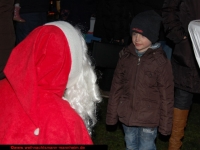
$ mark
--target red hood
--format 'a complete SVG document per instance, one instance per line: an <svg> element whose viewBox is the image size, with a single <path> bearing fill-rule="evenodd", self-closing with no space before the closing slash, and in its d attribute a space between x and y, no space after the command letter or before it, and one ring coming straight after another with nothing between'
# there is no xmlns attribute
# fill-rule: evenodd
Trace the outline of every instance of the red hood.
<svg viewBox="0 0 200 150"><path fill-rule="evenodd" d="M69 47L68 42L62 30L57 27L52 25L42 26L37 28L32 32L28 36L25 40L21 42L18 46L14 48L5 68L4 72L6 76L17 96L21 104L26 112L34 123L36 126L38 123L38 119L36 113L38 108L37 105L40 100L39 93L48 94L53 94L62 97L67 83L70 70L71 66L71 59Z"/></svg>

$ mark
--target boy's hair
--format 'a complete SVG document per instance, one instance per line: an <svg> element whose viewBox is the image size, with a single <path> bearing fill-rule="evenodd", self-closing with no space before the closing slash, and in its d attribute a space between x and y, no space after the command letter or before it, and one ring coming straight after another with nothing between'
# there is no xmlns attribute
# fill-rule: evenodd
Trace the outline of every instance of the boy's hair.
<svg viewBox="0 0 200 150"><path fill-rule="evenodd" d="M155 43L158 39L159 34L160 26L162 20L161 16L157 14L154 10L150 10L140 13L134 17L131 23L130 30L131 37L133 32L139 33L146 37L153 43Z"/></svg>

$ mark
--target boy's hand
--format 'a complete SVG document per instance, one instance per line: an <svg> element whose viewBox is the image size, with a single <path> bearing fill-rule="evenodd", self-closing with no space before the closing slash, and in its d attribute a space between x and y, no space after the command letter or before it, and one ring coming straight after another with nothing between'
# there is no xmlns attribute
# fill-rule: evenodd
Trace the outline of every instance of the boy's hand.
<svg viewBox="0 0 200 150"><path fill-rule="evenodd" d="M164 135L160 133L159 132L158 136L160 140L165 142L168 141L169 141L170 135Z"/></svg>

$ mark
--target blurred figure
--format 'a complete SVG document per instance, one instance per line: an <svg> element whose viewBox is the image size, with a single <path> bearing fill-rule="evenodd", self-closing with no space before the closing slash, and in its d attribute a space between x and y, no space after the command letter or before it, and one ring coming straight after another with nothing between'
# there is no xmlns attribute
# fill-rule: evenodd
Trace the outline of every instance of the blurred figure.
<svg viewBox="0 0 200 150"><path fill-rule="evenodd" d="M200 93L200 72L193 50L191 41L188 30L188 26L191 20L200 19L200 0L165 0L163 7L163 21L165 30L167 34L167 37L175 43L175 48L174 48L171 61L172 63L174 77L175 87L174 113L173 118L173 125L172 132L171 136L169 140L169 150L179 150L182 144L181 140L184 135L184 129L186 126L189 111L191 106L194 93Z"/></svg>
<svg viewBox="0 0 200 150"><path fill-rule="evenodd" d="M6 66L4 71L6 78L0 81L0 93L1 97L0 104L0 143L3 144L91 144L93 143L90 136L92 129L96 122L96 103L101 101L96 83L96 76L87 55L87 48L84 40L80 32L69 24L69 23L61 21L56 21L37 28L33 31L19 44L14 48Z"/></svg>
<svg viewBox="0 0 200 150"><path fill-rule="evenodd" d="M14 15L13 20L16 21L21 22L25 22L25 20L20 17L20 7L21 9L20 4L20 0L15 0L14 11Z"/></svg>
<svg viewBox="0 0 200 150"><path fill-rule="evenodd" d="M77 26L81 31L84 35L87 34L88 31L90 27L90 19L92 15L93 17L96 7L96 0L60 0L60 20L66 21L73 25L73 26Z"/></svg>
<svg viewBox="0 0 200 150"><path fill-rule="evenodd" d="M14 0L1 0L0 3L0 39L0 80L4 78L5 78L5 76L3 72L3 70L6 64L8 58L11 52L11 51L15 45L15 33L13 23L13 18Z"/></svg>
<svg viewBox="0 0 200 150"><path fill-rule="evenodd" d="M96 38L97 37L101 38L101 42L106 43L110 43L122 45L127 45L129 37L130 15L129 4L129 0L99 0L98 2L97 0L96 19L93 34ZM98 67L97 69L102 73L102 75L99 80L99 84L101 89L101 93L103 97L107 98L109 97L109 93L111 86L112 81L115 68L102 68ZM104 55L112 55L112 54L109 50L107 54ZM119 58L114 58L117 59Z"/></svg>
<svg viewBox="0 0 200 150"><path fill-rule="evenodd" d="M129 16L130 10L128 9L129 7L129 1L127 0L101 0L97 2L96 16L96 20L94 28L94 36L98 37L102 39L102 42L112 42L122 44L126 44L126 42L129 36L129 30L130 20Z"/></svg>
<svg viewBox="0 0 200 150"><path fill-rule="evenodd" d="M49 0L20 0L20 7L21 5L20 13L19 13L21 17L25 20L27 21L25 22L15 22L16 42L16 45L20 43L32 30L39 26L45 24L43 23L47 23L47 14L49 7Z"/></svg>

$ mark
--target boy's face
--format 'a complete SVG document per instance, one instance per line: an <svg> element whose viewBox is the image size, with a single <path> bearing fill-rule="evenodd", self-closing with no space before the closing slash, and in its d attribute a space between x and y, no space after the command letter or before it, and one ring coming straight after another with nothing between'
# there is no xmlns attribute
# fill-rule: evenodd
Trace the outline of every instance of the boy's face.
<svg viewBox="0 0 200 150"><path fill-rule="evenodd" d="M144 52L145 51L150 47L151 47L152 44L150 40L144 36L138 33L134 32L132 34L132 41L136 48L139 52Z"/></svg>

